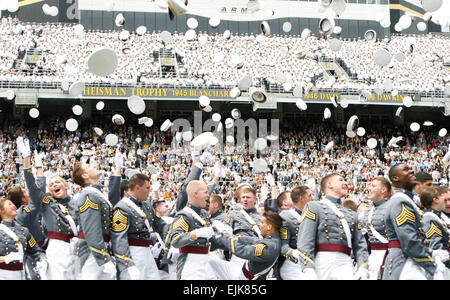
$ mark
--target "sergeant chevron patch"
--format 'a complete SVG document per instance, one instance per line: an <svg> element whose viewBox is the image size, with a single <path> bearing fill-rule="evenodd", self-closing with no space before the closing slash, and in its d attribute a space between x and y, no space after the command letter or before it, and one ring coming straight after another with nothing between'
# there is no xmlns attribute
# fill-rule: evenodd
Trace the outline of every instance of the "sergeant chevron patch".
<svg viewBox="0 0 450 300"><path fill-rule="evenodd" d="M266 245L261 243L256 245L255 246L255 256L262 256L263 251L266 246Z"/></svg>
<svg viewBox="0 0 450 300"><path fill-rule="evenodd" d="M119 209L117 209L114 214L112 220L112 231L116 232L120 232L126 229L127 227L128 222L128 218L124 215L123 215Z"/></svg>
<svg viewBox="0 0 450 300"><path fill-rule="evenodd" d="M98 204L95 203L90 200L88 196L86 196L86 199L83 205L81 206L80 207L80 213L82 213L88 209L91 208L95 210L98 210L99 208Z"/></svg>
<svg viewBox="0 0 450 300"><path fill-rule="evenodd" d="M407 209L403 203L402 205L402 209L400 213L395 219L397 226L401 226L406 222L409 220L410 221L414 223L416 222L416 219L415 214Z"/></svg>
<svg viewBox="0 0 450 300"><path fill-rule="evenodd" d="M308 218L314 221L316 220L316 214L311 212L309 209L308 205L302 214L300 219L300 223L306 218Z"/></svg>
<svg viewBox="0 0 450 300"><path fill-rule="evenodd" d="M28 242L28 246L29 244L30 248L33 248L36 244L36 242L34 238L32 237L34 236L31 236L29 241Z"/></svg>
<svg viewBox="0 0 450 300"><path fill-rule="evenodd" d="M186 232L190 231L189 230L189 226L185 220L184 220L183 216L179 216L181 217L173 223L173 229L180 227L181 228Z"/></svg>
<svg viewBox="0 0 450 300"><path fill-rule="evenodd" d="M281 229L280 227L280 238L284 240L286 240L288 237L288 231L287 229L282 227Z"/></svg>
<svg viewBox="0 0 450 300"><path fill-rule="evenodd" d="M436 225L433 221L431 221L431 225L429 229L425 234L427 239L428 239L435 234L436 234L442 237L443 236L442 232Z"/></svg>

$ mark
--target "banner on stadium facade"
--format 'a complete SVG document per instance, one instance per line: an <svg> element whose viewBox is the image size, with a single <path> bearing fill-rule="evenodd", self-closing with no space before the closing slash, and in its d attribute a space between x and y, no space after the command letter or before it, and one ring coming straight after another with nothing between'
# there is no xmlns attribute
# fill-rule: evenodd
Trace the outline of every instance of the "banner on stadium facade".
<svg viewBox="0 0 450 300"><path fill-rule="evenodd" d="M340 101L341 97L345 97L348 95L341 95L340 93L328 92L311 92L304 97L305 101L321 103L330 102L333 96L336 101ZM370 97L365 101L371 103L402 103L402 100L408 95L403 95L399 94L393 97L390 93L380 94L372 93Z"/></svg>
<svg viewBox="0 0 450 300"><path fill-rule="evenodd" d="M131 96L138 96L144 98L198 98L204 95L212 99L230 99L230 90L218 89L204 89L182 88L177 89L175 88L163 88L131 87L86 87L83 91L83 96L88 97L108 97L127 98Z"/></svg>

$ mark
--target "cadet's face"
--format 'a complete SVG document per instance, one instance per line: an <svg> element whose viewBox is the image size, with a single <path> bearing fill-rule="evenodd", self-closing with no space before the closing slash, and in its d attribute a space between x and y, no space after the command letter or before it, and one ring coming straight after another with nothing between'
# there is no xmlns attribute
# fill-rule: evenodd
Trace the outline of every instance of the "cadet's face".
<svg viewBox="0 0 450 300"><path fill-rule="evenodd" d="M376 201L382 199L384 194L384 188L380 181L376 180L373 180L369 185L368 189L369 195L368 193L368 198L373 201Z"/></svg>
<svg viewBox="0 0 450 300"><path fill-rule="evenodd" d="M256 203L256 195L250 192L245 192L240 195L239 203L240 202L243 206L243 207L245 210L250 209L255 207Z"/></svg>
<svg viewBox="0 0 450 300"><path fill-rule="evenodd" d="M303 200L305 201L302 201L306 204L308 202L312 201L313 198L312 193L310 189L307 189L304 196L303 195Z"/></svg>
<svg viewBox="0 0 450 300"><path fill-rule="evenodd" d="M198 204L199 207L207 210L209 209L209 196L206 184L201 184L198 190L197 194L197 198L199 202Z"/></svg>
<svg viewBox="0 0 450 300"><path fill-rule="evenodd" d="M408 190L412 190L417 183L417 181L416 177L412 168L405 164L401 164L403 165L400 165L396 175L397 179L396 181L398 182L401 187L406 189Z"/></svg>
<svg viewBox="0 0 450 300"><path fill-rule="evenodd" d="M435 207L437 210L444 211L446 207L445 198L448 193L444 194L440 195L435 202L436 207Z"/></svg>
<svg viewBox="0 0 450 300"><path fill-rule="evenodd" d="M271 227L269 227L270 224L268 223L266 218L264 217L263 216L258 224L259 229L260 227L261 234L262 236L266 236L269 232Z"/></svg>
<svg viewBox="0 0 450 300"><path fill-rule="evenodd" d="M90 178L95 180L99 178L101 174L100 170L98 170L96 166L92 164L89 164L83 163L83 167L84 173L88 175L89 177Z"/></svg>
<svg viewBox="0 0 450 300"><path fill-rule="evenodd" d="M286 193L286 195L283 201L283 208L286 209L290 209L293 205L293 204L290 193Z"/></svg>
<svg viewBox="0 0 450 300"><path fill-rule="evenodd" d="M66 184L62 179L58 177L53 177L55 178L51 178L48 185L49 191L54 198L61 199L67 197L67 190L68 188Z"/></svg>
<svg viewBox="0 0 450 300"><path fill-rule="evenodd" d="M150 181L145 181L144 185L141 186L137 185L136 188L136 199L140 201L146 201L148 198L150 192L151 184L150 186Z"/></svg>
<svg viewBox="0 0 450 300"><path fill-rule="evenodd" d="M336 196L340 198L345 197L347 194L347 185L343 177L341 176L337 175L330 178L329 184L330 182L330 189L332 189Z"/></svg>
<svg viewBox="0 0 450 300"><path fill-rule="evenodd" d="M448 192L442 195L443 197L444 195L444 199L445 207L444 212L448 214L450 213L450 191L448 191Z"/></svg>
<svg viewBox="0 0 450 300"><path fill-rule="evenodd" d="M0 209L0 215L2 218L3 219L12 219L17 216L17 208L12 201L8 200L6 200L5 199L4 204L2 209Z"/></svg>

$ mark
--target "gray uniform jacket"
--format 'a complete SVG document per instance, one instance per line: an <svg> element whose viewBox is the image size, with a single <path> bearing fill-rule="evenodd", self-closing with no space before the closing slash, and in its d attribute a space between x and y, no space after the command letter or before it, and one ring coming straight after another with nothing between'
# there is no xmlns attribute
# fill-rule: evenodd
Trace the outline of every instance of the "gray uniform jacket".
<svg viewBox="0 0 450 300"><path fill-rule="evenodd" d="M280 216L282 219L282 226L280 230L281 248L280 253L283 259L279 262L284 262L284 259L288 259L296 263L297 263L297 259L292 255L293 250L297 249L298 232L300 223L298 219L292 214L288 210L284 210L280 212ZM302 215L302 211L294 206L292 209L300 216ZM278 266L281 267L282 263Z"/></svg>
<svg viewBox="0 0 450 300"><path fill-rule="evenodd" d="M429 275L433 275L436 269L435 264L432 258L432 249L428 247L424 246L425 236L423 228L422 212L409 201L398 195L397 192L402 192L413 201L413 193L411 192L396 188L396 192L387 203L385 221L389 242L395 241L400 243L401 248L393 247L389 249L382 268L382 280L398 280L407 258L410 258L421 267L424 268Z"/></svg>
<svg viewBox="0 0 450 300"><path fill-rule="evenodd" d="M203 224L184 209L178 212L175 217L172 224L172 229L169 237L171 245L176 248L181 248L186 246L205 247L211 247L211 251L216 250L215 238L214 236L208 240L204 238L199 238L195 240L190 240L190 235L192 231L199 228L211 226L209 215L205 210L188 203L187 206L194 210L205 222L205 226ZM181 275L188 253L180 253L177 262L177 279L181 279Z"/></svg>
<svg viewBox="0 0 450 300"><path fill-rule="evenodd" d="M221 209L217 211L210 216L211 221L216 220L223 222L225 222L226 216L227 218L227 213Z"/></svg>
<svg viewBox="0 0 450 300"><path fill-rule="evenodd" d="M77 244L77 250L76 255L78 255L83 265L85 260L91 252L99 266L111 261L107 242L109 242L111 235L112 215L113 207L120 199L120 176L111 176L109 183L108 199L111 205L97 193L87 190L84 187L78 197L77 205L80 223L79 221L80 238L83 234L84 238L79 240ZM90 185L101 193L102 185L96 184Z"/></svg>
<svg viewBox="0 0 450 300"><path fill-rule="evenodd" d="M43 223L42 216L37 207L31 202L27 205L23 205L18 209L17 213L18 213L15 219L19 224L27 228L35 239L39 246L41 246L44 244L46 237L46 231L45 227ZM38 176L36 182L37 183L36 187L40 190L45 193L46 185L46 176Z"/></svg>
<svg viewBox="0 0 450 300"><path fill-rule="evenodd" d="M302 269L309 268L314 268L314 258L319 246L331 246L327 244L333 244L339 247L348 247L347 238L342 224L337 215L324 203L320 201L309 201L305 207L302 214L299 227L297 247L300 255ZM342 205L340 199L328 196L325 197L333 203L342 212L350 228L351 234L351 249L359 267L366 266L368 261L368 253L367 244L363 235L361 229L356 212L349 210Z"/></svg>
<svg viewBox="0 0 450 300"><path fill-rule="evenodd" d="M149 201L142 202L127 194L127 197L146 215L142 215L129 204L122 199L115 205L114 210L111 235L112 249L120 272L131 266L135 265L129 247L135 245L150 246L150 234L154 231L155 227L161 227L160 223L164 221L160 218L155 217L153 209ZM149 229L145 223L145 220L148 220ZM148 258L153 260L153 257Z"/></svg>
<svg viewBox="0 0 450 300"><path fill-rule="evenodd" d="M423 217L424 225L424 230L426 239L425 244L434 250L450 250L450 240L449 236L450 232L445 222L441 218L441 213L443 212L431 209L426 209ZM450 260L445 261L446 267L450 267ZM437 218L429 214L430 213L434 214L441 220L437 220Z"/></svg>
<svg viewBox="0 0 450 300"><path fill-rule="evenodd" d="M7 221L3 220L1 223L8 227L12 231L16 234L20 241L22 245L23 249L25 255L30 257L32 261L32 265L35 266L35 262L45 258L45 255L41 248L38 246L36 241L27 228L18 224L17 222L13 221ZM18 246L12 238L2 230L0 230L0 256L5 256L13 252L18 252L19 250Z"/></svg>
<svg viewBox="0 0 450 300"><path fill-rule="evenodd" d="M63 199L56 199L49 194L47 194L41 189L37 187L34 177L30 169L25 169L24 174L30 197L33 204L41 214L47 230L47 234L51 233L64 234L71 236L75 236L70 226L70 225L65 216L65 212L57 205L60 204L63 206L65 211L67 209L70 215L78 225L78 221L76 205L76 201L69 196Z"/></svg>
<svg viewBox="0 0 450 300"><path fill-rule="evenodd" d="M362 231L367 233L370 245L369 244L369 249L371 244L380 244L381 242L374 236L373 231L369 227L369 214L373 206L374 208L372 216L371 224L376 231L383 237L388 240L386 227L385 222L385 218L386 210L388 202L388 198L384 198L376 202L368 209L364 213L361 219L360 218L360 223L362 227Z"/></svg>
<svg viewBox="0 0 450 300"><path fill-rule="evenodd" d="M253 228L254 225L250 224L249 222L242 212L238 209L235 209L228 212L228 216L225 219L226 224L232 227L234 235L242 235L249 236L258 237L257 232ZM247 214L252 218L256 225L258 224L262 216L255 208L251 208L253 209L246 210Z"/></svg>
<svg viewBox="0 0 450 300"><path fill-rule="evenodd" d="M223 237L217 238L216 242L221 249L229 251L234 255L240 258L245 259L248 261L246 268L252 275L256 275L261 272L264 271L257 279L264 279L270 269L269 267L273 266L276 260L278 259L281 247L280 235L276 233L272 235L267 235L262 238L245 236L239 236Z"/></svg>

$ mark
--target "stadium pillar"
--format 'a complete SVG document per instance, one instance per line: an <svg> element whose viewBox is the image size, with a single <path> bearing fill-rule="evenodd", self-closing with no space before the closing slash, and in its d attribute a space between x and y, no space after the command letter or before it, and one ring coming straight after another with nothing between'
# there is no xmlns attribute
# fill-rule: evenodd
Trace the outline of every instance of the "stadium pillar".
<svg viewBox="0 0 450 300"><path fill-rule="evenodd" d="M81 117L84 120L90 120L92 116L92 112L90 103L87 102L89 101L83 100L82 100L80 104L83 110Z"/></svg>
<svg viewBox="0 0 450 300"><path fill-rule="evenodd" d="M155 122L155 120L158 115L157 113L158 111L157 109L158 105L156 100L147 100L145 101L146 105L146 116L152 118Z"/></svg>

